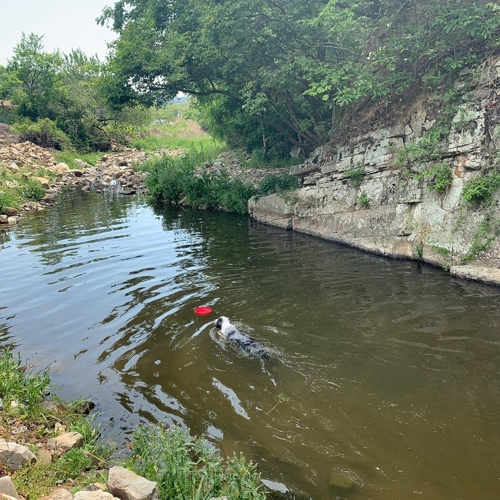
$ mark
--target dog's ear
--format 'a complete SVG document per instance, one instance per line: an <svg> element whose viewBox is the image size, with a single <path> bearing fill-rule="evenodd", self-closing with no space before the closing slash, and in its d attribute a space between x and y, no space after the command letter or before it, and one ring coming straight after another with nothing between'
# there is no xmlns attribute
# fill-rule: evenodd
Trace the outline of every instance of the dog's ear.
<svg viewBox="0 0 500 500"><path fill-rule="evenodd" d="M222 325L223 320L222 317L218 319L215 324L215 327L220 330Z"/></svg>

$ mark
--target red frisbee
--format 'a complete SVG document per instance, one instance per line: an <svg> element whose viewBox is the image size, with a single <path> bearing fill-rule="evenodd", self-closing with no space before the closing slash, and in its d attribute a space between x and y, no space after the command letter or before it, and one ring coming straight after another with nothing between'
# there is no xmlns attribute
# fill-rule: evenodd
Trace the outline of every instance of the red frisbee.
<svg viewBox="0 0 500 500"><path fill-rule="evenodd" d="M206 316L211 314L213 309L207 306L199 306L194 309L195 314L201 316Z"/></svg>

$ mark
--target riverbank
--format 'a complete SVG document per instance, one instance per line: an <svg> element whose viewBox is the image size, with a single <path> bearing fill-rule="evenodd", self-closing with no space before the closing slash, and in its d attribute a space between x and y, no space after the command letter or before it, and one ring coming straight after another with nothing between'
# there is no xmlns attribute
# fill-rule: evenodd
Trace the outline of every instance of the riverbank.
<svg viewBox="0 0 500 500"><path fill-rule="evenodd" d="M92 417L87 417L95 406L94 402L79 400L64 404L52 391L48 369L36 374L8 349L0 348L0 497L4 500L35 499L56 500L131 500L152 500L173 498L170 493L181 494L183 498L193 498L197 491L205 497L244 498L259 500L266 498L263 486L253 464L245 462L243 458L235 458L224 461L212 450L180 428L162 429L156 426L143 426L135 430L128 454L128 461L117 464L113 448L102 440L99 430L92 425ZM140 469L141 475L134 473L133 468ZM206 472L207 463L212 468Z"/></svg>

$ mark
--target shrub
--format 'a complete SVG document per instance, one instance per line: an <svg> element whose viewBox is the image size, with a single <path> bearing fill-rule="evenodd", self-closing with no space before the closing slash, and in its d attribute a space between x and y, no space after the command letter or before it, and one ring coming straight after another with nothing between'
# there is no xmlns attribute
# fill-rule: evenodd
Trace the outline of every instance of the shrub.
<svg viewBox="0 0 500 500"><path fill-rule="evenodd" d="M192 207L211 209L221 209L240 214L247 214L247 201L255 192L252 186L244 183L238 179L230 179L227 172L195 174L196 165L203 164L207 158L201 153L192 153L183 157L173 157L165 156L147 163L144 167L149 173L146 179L146 184L153 199L173 204L178 204L181 193L185 195L185 204Z"/></svg>
<svg viewBox="0 0 500 500"><path fill-rule="evenodd" d="M68 136L61 130L57 126L55 122L47 118L43 118L36 121L32 121L28 119L23 120L15 124L15 128L20 132L23 140L33 142L33 143L43 147L51 147L60 150L67 148L71 146L71 142Z"/></svg>
<svg viewBox="0 0 500 500"><path fill-rule="evenodd" d="M345 177L349 178L351 181L352 185L356 188L358 188L361 184L363 180L365 173L363 168L361 167L358 167L351 169L344 172Z"/></svg>
<svg viewBox="0 0 500 500"><path fill-rule="evenodd" d="M247 462L241 457L234 456L225 462L221 458L204 440L191 438L185 430L175 426L166 430L157 426L140 427L134 434L132 450L131 464L135 472L158 483L160 498L181 500L188 499L208 499L214 497L224 497L243 500L262 500L266 498L259 474L255 472L255 465Z"/></svg>
<svg viewBox="0 0 500 500"><path fill-rule="evenodd" d="M20 193L22 197L26 199L39 201L45 197L46 192L42 185L39 181L30 179L18 188Z"/></svg>
<svg viewBox="0 0 500 500"><path fill-rule="evenodd" d="M487 175L475 178L466 183L463 187L462 196L466 203L474 205L480 205L491 201L493 193L500 188L500 173L493 171Z"/></svg>
<svg viewBox="0 0 500 500"><path fill-rule="evenodd" d="M422 178L429 178L428 189L436 191L441 194L444 194L451 185L453 177L452 171L449 165L443 162L436 165L427 170L422 173Z"/></svg>
<svg viewBox="0 0 500 500"><path fill-rule="evenodd" d="M371 207L370 200L366 192L366 191L363 190L360 195L356 198L356 203L367 209L369 209Z"/></svg>
<svg viewBox="0 0 500 500"><path fill-rule="evenodd" d="M260 183L257 190L259 195L268 195L274 193L278 193L283 191L287 191L297 189L299 186L298 177L288 174L283 175L279 176L274 174L270 174L263 179Z"/></svg>

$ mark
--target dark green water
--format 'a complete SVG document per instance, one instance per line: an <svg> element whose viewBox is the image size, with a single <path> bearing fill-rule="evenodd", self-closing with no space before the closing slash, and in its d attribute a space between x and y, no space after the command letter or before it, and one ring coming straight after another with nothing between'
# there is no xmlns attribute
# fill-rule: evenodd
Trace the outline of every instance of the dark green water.
<svg viewBox="0 0 500 500"><path fill-rule="evenodd" d="M0 344L17 343L21 354L39 369L48 366L63 398L90 397L97 402L106 434L121 438L140 421L176 422L188 426L193 434L203 434L224 453L241 452L258 463L264 478L317 499L500 499L500 289L454 279L435 269L408 262L386 260L304 236L253 224L244 217L200 212L156 211L134 198L66 193L52 210L25 217L13 231L0 233ZM227 315L243 330L280 351L274 364L246 358L212 341L210 330L217 315ZM340 473L355 482L349 490L336 489L328 483ZM209 319L193 315L195 305L210 304L215 312Z"/></svg>

